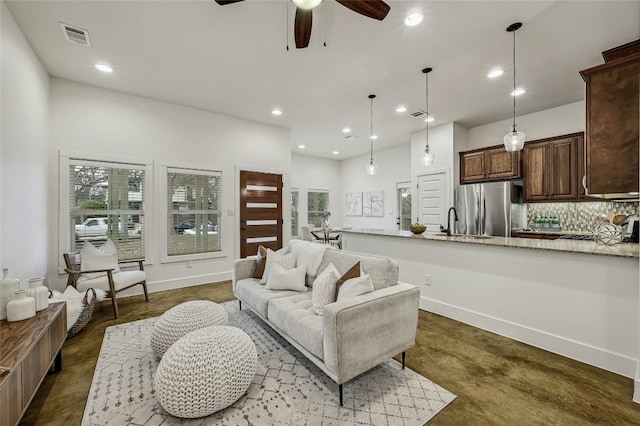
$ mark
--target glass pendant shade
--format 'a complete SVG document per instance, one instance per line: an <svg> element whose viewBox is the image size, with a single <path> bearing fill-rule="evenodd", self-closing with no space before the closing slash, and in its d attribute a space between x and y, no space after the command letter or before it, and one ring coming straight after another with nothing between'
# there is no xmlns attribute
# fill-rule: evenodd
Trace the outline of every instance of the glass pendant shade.
<svg viewBox="0 0 640 426"><path fill-rule="evenodd" d="M292 1L296 6L296 7L307 10L312 9L319 5L324 0L292 0Z"/></svg>
<svg viewBox="0 0 640 426"><path fill-rule="evenodd" d="M429 150L425 149L421 156L421 161L425 166L429 166L433 165L434 157L433 153Z"/></svg>
<svg viewBox="0 0 640 426"><path fill-rule="evenodd" d="M377 172L377 164L373 162L371 162L367 165L366 170L367 174L370 175L375 175Z"/></svg>
<svg viewBox="0 0 640 426"><path fill-rule="evenodd" d="M515 127L512 127L512 131L508 133L508 134L504 136L504 144L506 151L512 152L513 151L519 151L523 149L525 142L525 134L516 130Z"/></svg>

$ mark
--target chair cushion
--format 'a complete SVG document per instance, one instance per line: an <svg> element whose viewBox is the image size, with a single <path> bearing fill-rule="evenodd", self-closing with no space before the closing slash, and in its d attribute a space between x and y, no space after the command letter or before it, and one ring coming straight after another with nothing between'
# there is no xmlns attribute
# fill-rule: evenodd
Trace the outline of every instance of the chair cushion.
<svg viewBox="0 0 640 426"><path fill-rule="evenodd" d="M107 239L103 245L98 249L88 241L85 242L80 253L81 261L80 270L83 271L107 269L113 269L113 272L119 272L120 270L118 263L118 254L117 249L112 240ZM78 281L82 281L102 276L106 276L106 272L101 273L83 274L78 277Z"/></svg>
<svg viewBox="0 0 640 426"><path fill-rule="evenodd" d="M122 289L141 282L146 279L145 271L135 270L133 271L123 271L112 274L115 290L118 291ZM83 292L89 288L100 289L107 291L110 291L108 277L105 275L99 277L85 280L78 282L77 287L78 291Z"/></svg>
<svg viewBox="0 0 640 426"><path fill-rule="evenodd" d="M316 314L313 309L311 293L303 293L295 296L277 299L269 302L268 313L268 318L273 324L314 355L320 359L324 358L323 347L323 317Z"/></svg>
<svg viewBox="0 0 640 426"><path fill-rule="evenodd" d="M260 315L266 319L268 316L268 304L270 300L276 299L293 295L297 295L301 292L286 290L268 290L265 286L260 284L259 280L252 278L246 278L236 282L235 293L238 299L247 304L252 308Z"/></svg>

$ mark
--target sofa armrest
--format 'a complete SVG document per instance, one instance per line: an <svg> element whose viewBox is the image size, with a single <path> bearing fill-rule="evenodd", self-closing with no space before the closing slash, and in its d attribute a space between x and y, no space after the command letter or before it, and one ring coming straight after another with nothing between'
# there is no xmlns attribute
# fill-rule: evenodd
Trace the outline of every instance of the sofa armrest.
<svg viewBox="0 0 640 426"><path fill-rule="evenodd" d="M327 368L337 376L337 383L343 383L415 345L417 327L420 293L416 286L406 283L398 284L369 293L330 304L325 307L323 316L324 342L324 361Z"/></svg>
<svg viewBox="0 0 640 426"><path fill-rule="evenodd" d="M235 294L235 288L237 281L244 279L253 277L254 272L256 264L256 258L241 258L234 261L232 273L232 287Z"/></svg>

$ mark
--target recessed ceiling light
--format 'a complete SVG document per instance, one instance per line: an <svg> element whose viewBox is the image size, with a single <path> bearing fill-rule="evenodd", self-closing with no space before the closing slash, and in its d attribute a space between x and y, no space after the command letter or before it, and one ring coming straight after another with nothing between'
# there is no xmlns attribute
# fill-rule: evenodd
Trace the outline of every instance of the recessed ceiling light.
<svg viewBox="0 0 640 426"><path fill-rule="evenodd" d="M428 123L431 122L433 122L435 120L434 117L430 116L428 117L424 120L424 121Z"/></svg>
<svg viewBox="0 0 640 426"><path fill-rule="evenodd" d="M101 71L106 73L110 73L113 72L113 69L109 66L105 64L97 64L96 63L95 68Z"/></svg>
<svg viewBox="0 0 640 426"><path fill-rule="evenodd" d="M372 140L377 140L378 138L378 136L374 134L375 135L373 135L369 138Z"/></svg>
<svg viewBox="0 0 640 426"><path fill-rule="evenodd" d="M282 115L282 111L281 110L276 108L277 109L273 109L272 112L273 115L278 116Z"/></svg>
<svg viewBox="0 0 640 426"><path fill-rule="evenodd" d="M351 131L351 129L347 127L346 127L342 129L342 132L345 133L350 133Z"/></svg>
<svg viewBox="0 0 640 426"><path fill-rule="evenodd" d="M405 25L410 26L417 26L421 21L422 23L423 17L422 13L416 12L409 14L405 19Z"/></svg>
<svg viewBox="0 0 640 426"><path fill-rule="evenodd" d="M306 147L306 146L302 144L297 146L299 147L297 148L301 149L305 149Z"/></svg>
<svg viewBox="0 0 640 426"><path fill-rule="evenodd" d="M338 155L339 153L339 151L333 151L332 154L334 155Z"/></svg>
<svg viewBox="0 0 640 426"><path fill-rule="evenodd" d="M521 88L517 88L515 91L511 92L511 96L518 96L523 94L527 91L525 89Z"/></svg>
<svg viewBox="0 0 640 426"><path fill-rule="evenodd" d="M504 73L504 70L502 69L492 69L487 75L488 78L496 78L500 76Z"/></svg>
<svg viewBox="0 0 640 426"><path fill-rule="evenodd" d="M402 113L407 111L406 107L401 105L396 108L396 112L398 113Z"/></svg>

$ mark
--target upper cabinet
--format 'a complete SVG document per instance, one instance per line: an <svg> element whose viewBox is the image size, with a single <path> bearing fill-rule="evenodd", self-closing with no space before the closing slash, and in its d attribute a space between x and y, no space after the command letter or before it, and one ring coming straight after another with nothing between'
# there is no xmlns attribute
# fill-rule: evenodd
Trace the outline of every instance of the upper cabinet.
<svg viewBox="0 0 640 426"><path fill-rule="evenodd" d="M586 185L589 194L608 194L615 196L639 192L639 99L640 53L637 52L640 40L603 53L606 63L580 72L586 83L586 108L585 163Z"/></svg>
<svg viewBox="0 0 640 426"><path fill-rule="evenodd" d="M520 152L507 152L502 145L485 148L471 151L460 152L460 183L470 183L514 179L521 178L520 157Z"/></svg>
<svg viewBox="0 0 640 426"><path fill-rule="evenodd" d="M579 191L580 179L578 174L579 152L579 146L584 142L582 133L574 134L527 142L523 150L523 196L525 202L556 201L573 201L579 199Z"/></svg>

